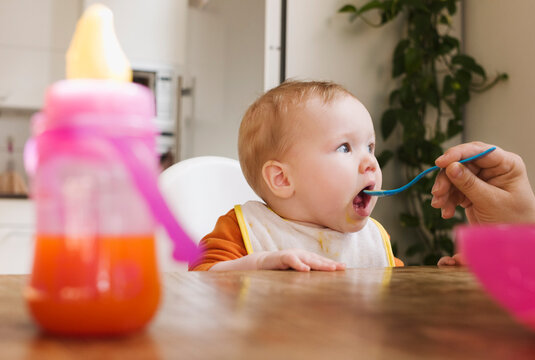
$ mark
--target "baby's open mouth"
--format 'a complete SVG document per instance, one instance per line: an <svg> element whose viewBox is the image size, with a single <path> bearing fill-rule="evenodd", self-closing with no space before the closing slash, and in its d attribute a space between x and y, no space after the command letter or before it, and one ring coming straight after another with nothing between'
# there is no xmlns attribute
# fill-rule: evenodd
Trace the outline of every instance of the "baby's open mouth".
<svg viewBox="0 0 535 360"><path fill-rule="evenodd" d="M364 190L372 190L374 186L373 185L369 185L361 190L354 199L353 202L354 207L359 208L366 208L371 199L371 196L365 193L364 194Z"/></svg>

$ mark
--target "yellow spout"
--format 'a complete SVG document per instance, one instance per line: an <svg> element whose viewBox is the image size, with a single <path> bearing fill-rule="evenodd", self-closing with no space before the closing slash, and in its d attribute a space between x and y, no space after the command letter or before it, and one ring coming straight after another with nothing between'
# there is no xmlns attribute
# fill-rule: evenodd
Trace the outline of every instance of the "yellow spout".
<svg viewBox="0 0 535 360"><path fill-rule="evenodd" d="M78 22L68 50L66 56L66 75L67 79L79 78L88 78L111 79L128 82L132 80L132 72L130 64L120 45L114 30L113 14L110 9L103 5L99 4L94 4L87 8Z"/></svg>

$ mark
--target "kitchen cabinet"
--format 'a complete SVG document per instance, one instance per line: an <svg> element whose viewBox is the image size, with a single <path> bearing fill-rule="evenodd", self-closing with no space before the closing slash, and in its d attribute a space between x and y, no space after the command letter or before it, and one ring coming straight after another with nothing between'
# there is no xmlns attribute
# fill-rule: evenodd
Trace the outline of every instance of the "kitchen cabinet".
<svg viewBox="0 0 535 360"><path fill-rule="evenodd" d="M33 258L35 239L34 241L35 229L35 211L33 201L28 199L0 199L0 274L28 274L31 270ZM173 248L171 243L166 236L163 236L163 229L159 229L156 235L157 239L156 247L159 266L160 271L187 271L187 264L174 261L171 256Z"/></svg>
<svg viewBox="0 0 535 360"><path fill-rule="evenodd" d="M33 201L26 199L0 199L0 274L22 274L30 272L33 258L35 218Z"/></svg>
<svg viewBox="0 0 535 360"><path fill-rule="evenodd" d="M41 49L17 49L0 46L0 58L2 62L0 69L0 107L18 109L38 109L42 107L45 91L48 86L54 82L64 77L64 69L65 63L63 55Z"/></svg>
<svg viewBox="0 0 535 360"><path fill-rule="evenodd" d="M64 78L65 54L81 10L81 0L1 0L0 5L0 80L0 107L7 108L39 109L42 105L46 87L58 80Z"/></svg>

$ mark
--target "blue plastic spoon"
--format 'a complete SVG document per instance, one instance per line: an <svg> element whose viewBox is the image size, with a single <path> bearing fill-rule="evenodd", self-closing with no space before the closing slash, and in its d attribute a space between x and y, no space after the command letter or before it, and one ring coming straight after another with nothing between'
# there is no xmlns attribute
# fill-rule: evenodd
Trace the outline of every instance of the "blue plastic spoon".
<svg viewBox="0 0 535 360"><path fill-rule="evenodd" d="M407 189L413 185L417 182L428 173L441 169L437 166L433 166L417 175L415 178L405 185L399 188L390 190L364 190L364 193L373 196L378 196L380 197L385 196L389 196L397 194ZM480 158L488 154L496 149L496 147L492 147L484 151L471 157L458 161L461 163L466 163Z"/></svg>

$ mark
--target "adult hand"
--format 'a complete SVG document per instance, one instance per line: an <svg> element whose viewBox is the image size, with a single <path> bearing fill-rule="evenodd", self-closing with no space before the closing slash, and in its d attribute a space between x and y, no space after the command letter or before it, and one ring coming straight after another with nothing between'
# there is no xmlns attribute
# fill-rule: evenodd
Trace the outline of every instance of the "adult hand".
<svg viewBox="0 0 535 360"><path fill-rule="evenodd" d="M433 198L431 205L442 210L442 218L452 218L457 205L464 206L469 223L474 224L505 223L535 223L535 197L529 183L525 166L520 156L498 148L489 154L465 165L458 163L461 159L469 157L488 149L491 145L479 142L473 142L452 147L436 160L436 165L442 169L435 181L432 191Z"/></svg>

